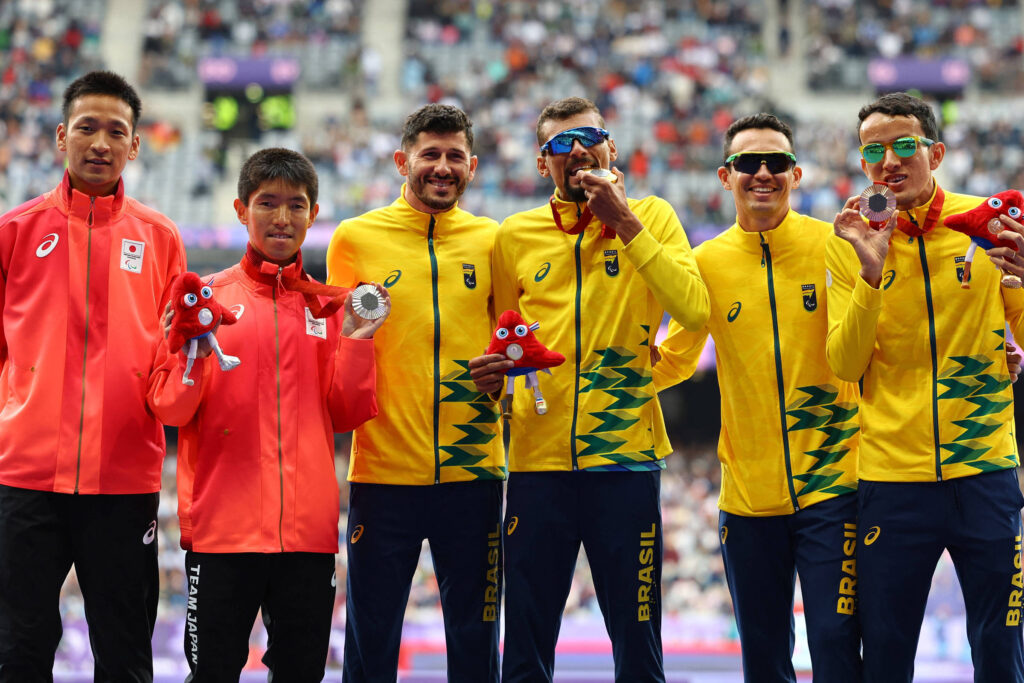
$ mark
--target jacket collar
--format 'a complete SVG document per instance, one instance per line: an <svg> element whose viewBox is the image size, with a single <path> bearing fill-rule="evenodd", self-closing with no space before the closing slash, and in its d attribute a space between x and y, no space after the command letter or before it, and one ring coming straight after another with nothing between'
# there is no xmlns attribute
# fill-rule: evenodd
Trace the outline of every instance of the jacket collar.
<svg viewBox="0 0 1024 683"><path fill-rule="evenodd" d="M406 184L403 184L399 196L391 205L397 218L402 225L426 236L429 230L432 217L435 223L435 231L447 225L455 216L459 210L458 203L446 211L433 214L422 212L411 206L405 198Z"/></svg>
<svg viewBox="0 0 1024 683"><path fill-rule="evenodd" d="M55 191L56 200L60 208L64 213L85 219L91 212L93 217L92 226L102 226L118 218L125 211L125 199L123 178L119 179L115 192L110 195L92 197L72 188L68 171L66 170L60 184Z"/></svg>
<svg viewBox="0 0 1024 683"><path fill-rule="evenodd" d="M772 229L759 232L744 231L737 221L730 229L735 239L745 251L761 254L762 250L762 243L767 244L772 250L785 248L796 240L807 239L799 234L798 220L799 216L794 210L790 209L780 224Z"/></svg>

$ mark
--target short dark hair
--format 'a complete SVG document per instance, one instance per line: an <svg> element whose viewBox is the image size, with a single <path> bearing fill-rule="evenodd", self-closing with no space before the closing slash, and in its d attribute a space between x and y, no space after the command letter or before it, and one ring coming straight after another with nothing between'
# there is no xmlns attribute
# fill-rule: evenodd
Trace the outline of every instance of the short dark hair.
<svg viewBox="0 0 1024 683"><path fill-rule="evenodd" d="M415 144L421 132L442 134L463 132L470 152L472 151L474 140L471 121L464 111L452 105L433 103L422 106L406 118L403 127L401 143L401 148L406 151Z"/></svg>
<svg viewBox="0 0 1024 683"><path fill-rule="evenodd" d="M297 187L304 188L309 200L311 208L318 200L318 177L313 164L301 153L286 148L266 148L251 155L244 163L241 169L238 182L238 198L247 205L252 194L266 181L282 180Z"/></svg>
<svg viewBox="0 0 1024 683"><path fill-rule="evenodd" d="M539 115L536 127L536 133L539 147L543 145L547 140L542 136L541 129L544 123L549 120L564 120L585 112L593 112L598 115L600 127L605 128L605 122L597 105L589 99L576 96L572 96L548 104Z"/></svg>
<svg viewBox="0 0 1024 683"><path fill-rule="evenodd" d="M109 95L120 99L129 105L133 115L132 126L133 133L141 117L142 109L141 100L135 89L121 76L111 71L92 71L80 77L71 83L64 91L62 109L63 125L68 126L70 113L74 103L78 98L89 95Z"/></svg>
<svg viewBox="0 0 1024 683"><path fill-rule="evenodd" d="M782 133L786 138L790 146L790 151L793 151L793 132L791 127L773 114L762 112L743 117L733 122L725 132L723 148L723 166L730 155L731 145L736 135L742 131L752 129L770 129Z"/></svg>
<svg viewBox="0 0 1024 683"><path fill-rule="evenodd" d="M939 137L939 132L934 112L931 106L921 99L905 92L896 92L883 95L872 102L862 107L859 112L858 134L865 119L873 113L880 113L892 116L909 116L917 119L921 126L925 137L938 141Z"/></svg>

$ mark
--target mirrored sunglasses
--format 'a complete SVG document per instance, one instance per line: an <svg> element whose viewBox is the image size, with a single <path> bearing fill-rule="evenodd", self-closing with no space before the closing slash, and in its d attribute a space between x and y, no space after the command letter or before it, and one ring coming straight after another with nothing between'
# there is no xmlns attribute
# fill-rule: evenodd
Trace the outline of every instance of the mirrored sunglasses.
<svg viewBox="0 0 1024 683"><path fill-rule="evenodd" d="M726 165L732 165L733 169L739 172L752 175L757 174L763 164L771 174L780 174L793 168L796 164L796 157L793 153L777 151L773 152L752 151L750 152L739 152L728 157L725 161Z"/></svg>
<svg viewBox="0 0 1024 683"><path fill-rule="evenodd" d="M905 158L912 157L917 151L919 145L930 146L934 144L933 140L920 136L905 136L888 143L871 143L860 146L859 150L862 157L867 163L877 163L883 160L887 148L891 148L898 157Z"/></svg>
<svg viewBox="0 0 1024 683"><path fill-rule="evenodd" d="M542 153L562 154L571 151L574 142L578 140L585 148L589 148L602 142L610 137L609 132L603 128L593 127L579 127L560 132L553 136L539 148Z"/></svg>

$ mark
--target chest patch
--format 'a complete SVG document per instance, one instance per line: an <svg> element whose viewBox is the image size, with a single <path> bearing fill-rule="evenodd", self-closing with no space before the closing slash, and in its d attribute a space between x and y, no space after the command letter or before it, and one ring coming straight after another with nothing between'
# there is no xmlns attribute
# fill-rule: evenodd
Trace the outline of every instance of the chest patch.
<svg viewBox="0 0 1024 683"><path fill-rule="evenodd" d="M617 250L605 250L604 255L605 269L608 276L613 277L617 276L619 273L619 264Z"/></svg>
<svg viewBox="0 0 1024 683"><path fill-rule="evenodd" d="M810 284L803 284L801 287L803 298L804 309L809 312L814 312L817 308L816 286L812 283Z"/></svg>
<svg viewBox="0 0 1024 683"><path fill-rule="evenodd" d="M473 264L464 264L462 266L465 286L469 289L475 289L477 283L475 265Z"/></svg>
<svg viewBox="0 0 1024 683"><path fill-rule="evenodd" d="M321 339L326 339L326 321L323 319L315 318L308 307L305 308L306 328L306 335L317 337Z"/></svg>
<svg viewBox="0 0 1024 683"><path fill-rule="evenodd" d="M126 239L122 239L121 245L120 264L121 269L131 273L141 274L143 265L145 246L144 242Z"/></svg>

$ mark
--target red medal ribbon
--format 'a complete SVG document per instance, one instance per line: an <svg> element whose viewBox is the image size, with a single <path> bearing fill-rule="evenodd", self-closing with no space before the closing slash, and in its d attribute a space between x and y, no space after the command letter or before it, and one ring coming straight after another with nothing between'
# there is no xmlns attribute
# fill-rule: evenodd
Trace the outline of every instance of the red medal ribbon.
<svg viewBox="0 0 1024 683"><path fill-rule="evenodd" d="M549 201L553 216L554 222L558 229L568 234L575 235L579 234L590 222L594 218L589 206L579 215L576 223L572 228L568 229L563 226L554 196L552 196ZM616 236L615 230L601 223L602 237L611 239Z"/></svg>
<svg viewBox="0 0 1024 683"><path fill-rule="evenodd" d="M246 253L241 260L240 264L244 272L255 281L272 286L280 286L285 290L301 293L313 317L323 319L335 313L344 303L346 297L351 289L323 284L311 280L302 268L301 252L297 254L295 263L288 266L282 267L268 261L249 244ZM328 303L321 306L318 295L332 297Z"/></svg>
<svg viewBox="0 0 1024 683"><path fill-rule="evenodd" d="M901 217L897 217L897 228L906 234L911 237L919 237L932 230L935 226L942 211L944 200L944 193L941 187L937 187L935 194L925 220L923 226L919 225L915 222Z"/></svg>

